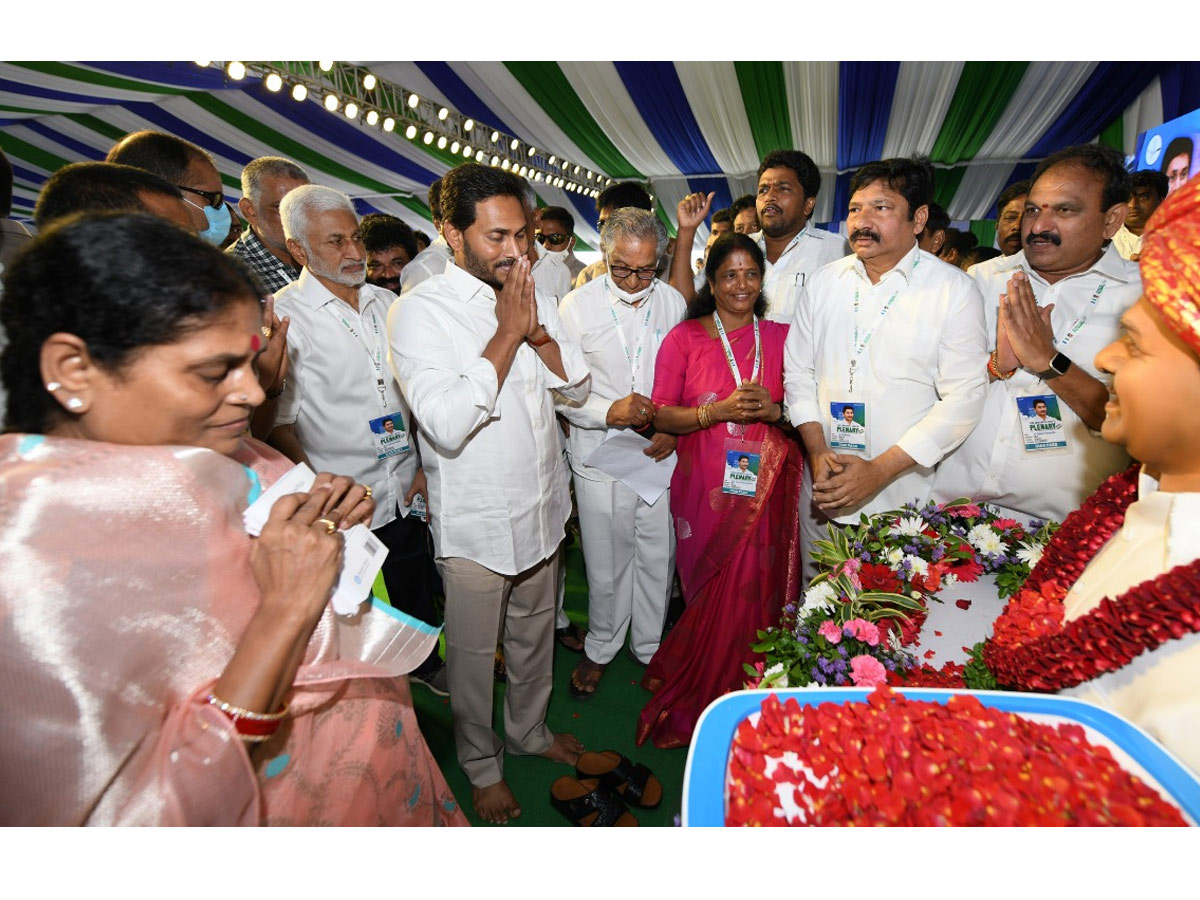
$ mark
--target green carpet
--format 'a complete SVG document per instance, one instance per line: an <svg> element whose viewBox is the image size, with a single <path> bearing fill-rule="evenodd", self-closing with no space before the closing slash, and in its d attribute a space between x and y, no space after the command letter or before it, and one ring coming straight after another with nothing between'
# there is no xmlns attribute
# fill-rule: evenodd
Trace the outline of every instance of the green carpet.
<svg viewBox="0 0 1200 900"><path fill-rule="evenodd" d="M680 810L683 774L687 749L659 750L648 743L640 749L635 746L634 735L638 714L650 695L639 684L643 671L623 650L608 667L593 698L585 702L575 701L568 691L570 675L580 657L555 644L554 687L546 720L552 731L574 733L589 750L616 749L636 763L647 765L663 784L664 798L655 810L630 809L642 826L671 826ZM573 769L538 757L505 755L505 777L521 805L522 815L505 826L570 826L570 822L549 804L550 784L561 775L574 775ZM414 681L412 691L417 716L423 734L453 792L473 825L486 825L473 812L469 783L456 762L449 699L440 697ZM580 549L575 544L567 549L566 611L573 621L586 628L587 614L587 586ZM496 684L493 724L497 734L503 735L502 708L504 685Z"/></svg>

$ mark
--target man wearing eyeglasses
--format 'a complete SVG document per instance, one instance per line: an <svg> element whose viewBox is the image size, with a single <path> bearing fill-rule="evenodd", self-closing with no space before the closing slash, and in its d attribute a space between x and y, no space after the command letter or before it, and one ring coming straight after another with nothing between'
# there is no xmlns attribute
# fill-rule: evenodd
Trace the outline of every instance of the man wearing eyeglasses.
<svg viewBox="0 0 1200 900"><path fill-rule="evenodd" d="M611 212L600 235L608 273L569 293L558 310L566 337L581 345L591 373L590 394L581 402L557 399L557 410L573 424L567 439L589 587L589 625L582 659L571 676L570 693L579 701L591 698L606 667L629 637L630 654L640 663L647 664L659 646L671 591L675 543L668 491L649 504L622 482L584 461L607 439L610 429L633 429L651 441L633 460L650 467L674 453L676 437L652 429L655 408L650 398L654 382L654 362L663 338L683 318L686 304L680 292L656 279L656 268L668 242L665 230L651 211L628 207Z"/></svg>
<svg viewBox="0 0 1200 900"><path fill-rule="evenodd" d="M559 302L570 292L574 277L568 263L568 255L574 242L573 232L574 220L570 213L560 207L546 207L540 211L535 237L539 245L538 258L531 271L538 289L552 296Z"/></svg>
<svg viewBox="0 0 1200 900"><path fill-rule="evenodd" d="M229 234L232 218L224 198L221 179L213 160L203 149L180 138L163 132L141 131L126 135L110 149L104 161L132 166L152 172L180 189L192 220L201 238L218 247L224 243Z"/></svg>
<svg viewBox="0 0 1200 900"><path fill-rule="evenodd" d="M598 215L597 229L602 232L607 219L618 209L633 207L653 211L653 202L648 192L638 182L620 182L607 187L596 200ZM606 273L607 265L603 258L585 267L576 278L574 284L576 289Z"/></svg>

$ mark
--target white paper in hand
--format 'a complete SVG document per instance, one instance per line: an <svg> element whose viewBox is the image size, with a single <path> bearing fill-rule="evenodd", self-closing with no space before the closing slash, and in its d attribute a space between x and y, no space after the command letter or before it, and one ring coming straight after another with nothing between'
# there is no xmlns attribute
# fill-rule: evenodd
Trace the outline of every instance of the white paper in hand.
<svg viewBox="0 0 1200 900"><path fill-rule="evenodd" d="M277 500L288 494L308 492L317 477L308 465L299 463L282 476L242 513L246 532L255 537L260 534L268 519L271 509Z"/></svg>
<svg viewBox="0 0 1200 900"><path fill-rule="evenodd" d="M592 466L619 480L636 493L648 504L653 505L668 488L675 468L677 458L674 453L662 461L657 461L643 453L651 442L631 429L609 429L604 443L591 452L584 461L586 465Z"/></svg>

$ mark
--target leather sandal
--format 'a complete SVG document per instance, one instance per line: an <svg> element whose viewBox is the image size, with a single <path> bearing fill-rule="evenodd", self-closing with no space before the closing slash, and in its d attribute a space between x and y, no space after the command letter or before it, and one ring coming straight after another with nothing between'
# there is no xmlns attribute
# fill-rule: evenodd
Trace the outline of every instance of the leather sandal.
<svg viewBox="0 0 1200 900"><path fill-rule="evenodd" d="M572 621L567 626L555 629L555 640L562 647L572 653L582 653L584 649L584 639L587 633Z"/></svg>
<svg viewBox="0 0 1200 900"><path fill-rule="evenodd" d="M645 765L632 763L628 758L613 749L599 752L583 752L575 765L579 779L597 779L601 786L618 793L624 800L633 805L649 809L657 807L661 802L663 793L662 784Z"/></svg>
<svg viewBox="0 0 1200 900"><path fill-rule="evenodd" d="M635 826L639 824L620 797L607 788L601 787L595 779L578 780L569 776L561 776L551 786L551 804L577 826L590 827Z"/></svg>
<svg viewBox="0 0 1200 900"><path fill-rule="evenodd" d="M603 675L607 665L593 662L585 654L573 671L568 687L570 695L575 699L581 701L586 701L592 698Z"/></svg>

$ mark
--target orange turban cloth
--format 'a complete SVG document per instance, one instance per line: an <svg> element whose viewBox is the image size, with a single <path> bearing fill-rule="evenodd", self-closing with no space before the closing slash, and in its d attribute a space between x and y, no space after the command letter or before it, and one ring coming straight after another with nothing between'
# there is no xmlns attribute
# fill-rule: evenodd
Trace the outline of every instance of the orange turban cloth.
<svg viewBox="0 0 1200 900"><path fill-rule="evenodd" d="M1143 235L1139 261L1144 296L1160 313L1169 327L1180 335L1196 353L1200 356L1200 176L1196 176L1169 195L1155 211L1147 222Z"/></svg>

